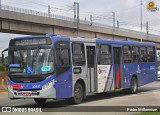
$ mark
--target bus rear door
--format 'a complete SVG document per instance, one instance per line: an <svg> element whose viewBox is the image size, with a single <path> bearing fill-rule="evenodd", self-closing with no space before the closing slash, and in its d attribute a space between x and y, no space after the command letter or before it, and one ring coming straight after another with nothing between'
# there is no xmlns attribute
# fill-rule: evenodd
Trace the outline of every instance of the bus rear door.
<svg viewBox="0 0 160 115"><path fill-rule="evenodd" d="M113 55L114 65L114 69L115 83L115 89L123 88L123 73L122 69L123 71L122 66L122 48L120 47L113 47Z"/></svg>

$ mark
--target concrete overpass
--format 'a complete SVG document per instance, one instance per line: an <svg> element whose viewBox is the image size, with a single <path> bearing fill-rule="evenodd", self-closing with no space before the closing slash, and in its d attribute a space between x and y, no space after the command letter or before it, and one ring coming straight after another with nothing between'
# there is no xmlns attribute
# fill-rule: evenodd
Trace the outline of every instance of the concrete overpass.
<svg viewBox="0 0 160 115"><path fill-rule="evenodd" d="M119 28L114 28L110 26L106 26L98 24L93 24L91 27L88 22L80 21L79 28L77 29L76 25L73 19L61 16L49 15L46 13L39 12L31 10L22 9L4 5L2 5L2 8L0 14L0 32L24 34L35 34L54 33L60 35L64 35L76 37L77 36L83 36L91 38L97 37L104 38L106 39L111 38L119 40L129 40L140 41L140 32L125 29ZM160 36L154 35L147 35L143 32L143 41L151 41L157 43L157 48L160 49Z"/></svg>

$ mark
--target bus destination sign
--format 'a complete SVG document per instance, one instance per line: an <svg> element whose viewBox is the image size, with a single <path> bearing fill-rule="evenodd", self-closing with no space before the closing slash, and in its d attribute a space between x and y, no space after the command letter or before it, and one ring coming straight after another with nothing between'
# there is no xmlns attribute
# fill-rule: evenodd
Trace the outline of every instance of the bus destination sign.
<svg viewBox="0 0 160 115"><path fill-rule="evenodd" d="M24 40L19 40L15 41L15 46L20 46L33 45L39 45L46 44L47 43L46 39L22 39Z"/></svg>

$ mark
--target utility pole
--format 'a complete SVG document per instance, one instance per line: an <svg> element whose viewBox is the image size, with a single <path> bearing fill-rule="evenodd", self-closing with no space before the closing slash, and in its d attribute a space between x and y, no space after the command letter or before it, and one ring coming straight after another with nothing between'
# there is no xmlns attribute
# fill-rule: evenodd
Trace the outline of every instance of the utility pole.
<svg viewBox="0 0 160 115"><path fill-rule="evenodd" d="M1 16L1 12L2 8L1 7L2 3L1 5L1 0L0 1L0 18Z"/></svg>
<svg viewBox="0 0 160 115"><path fill-rule="evenodd" d="M115 12L111 12L113 13L113 27L115 30Z"/></svg>
<svg viewBox="0 0 160 115"><path fill-rule="evenodd" d="M115 12L111 12L113 13L113 40L115 36Z"/></svg>
<svg viewBox="0 0 160 115"><path fill-rule="evenodd" d="M141 35L140 33L141 37L141 43L143 38L142 37L142 32L143 28L142 27L143 26L142 23L143 23L142 20L143 22L142 15L143 15L142 12L142 7L143 5L142 0L141 0Z"/></svg>
<svg viewBox="0 0 160 115"><path fill-rule="evenodd" d="M79 3L77 3L77 29L79 29Z"/></svg>
<svg viewBox="0 0 160 115"><path fill-rule="evenodd" d="M77 13L76 8L76 3L74 1L74 25L76 28L76 11Z"/></svg>
<svg viewBox="0 0 160 115"><path fill-rule="evenodd" d="M91 27L93 22L92 21L92 15L90 15L90 25Z"/></svg>
<svg viewBox="0 0 160 115"><path fill-rule="evenodd" d="M51 13L51 8L49 4L48 6L48 17L50 17Z"/></svg>
<svg viewBox="0 0 160 115"><path fill-rule="evenodd" d="M149 35L149 31L148 20L146 23L146 31L147 35Z"/></svg>
<svg viewBox="0 0 160 115"><path fill-rule="evenodd" d="M117 28L119 28L119 21L117 21Z"/></svg>
<svg viewBox="0 0 160 115"><path fill-rule="evenodd" d="M79 29L79 3L78 2L74 2L74 22L76 27L77 25L77 29Z"/></svg>

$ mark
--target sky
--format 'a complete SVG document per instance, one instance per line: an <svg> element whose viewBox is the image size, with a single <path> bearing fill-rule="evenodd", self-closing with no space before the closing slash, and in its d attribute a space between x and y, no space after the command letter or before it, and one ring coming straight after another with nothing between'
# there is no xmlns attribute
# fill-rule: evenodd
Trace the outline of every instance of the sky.
<svg viewBox="0 0 160 115"><path fill-rule="evenodd" d="M113 13L111 12L115 12L116 20L117 21L119 21L120 25L118 25L122 28L126 28L133 29L140 31L140 14L141 6L140 4L141 0L42 0L1 0L2 4L20 8L29 9L48 13L48 5L52 6L51 7L51 14L55 14L59 15L68 16L73 18L73 13L74 15L73 8L73 4L74 2L78 2L80 6L80 19L83 20L86 18L87 21L90 21L90 16L91 14L93 18L93 22L96 22L104 24L113 25ZM143 31L145 32L146 30L145 25L148 20L149 26L149 32L155 33L160 35L160 30L159 32L160 26L160 10L156 12L151 12L146 9L146 7L149 2L150 1L154 1L159 9L160 7L160 0L142 0L143 2ZM0 33L0 52L8 46L9 40L19 35L16 34Z"/></svg>

